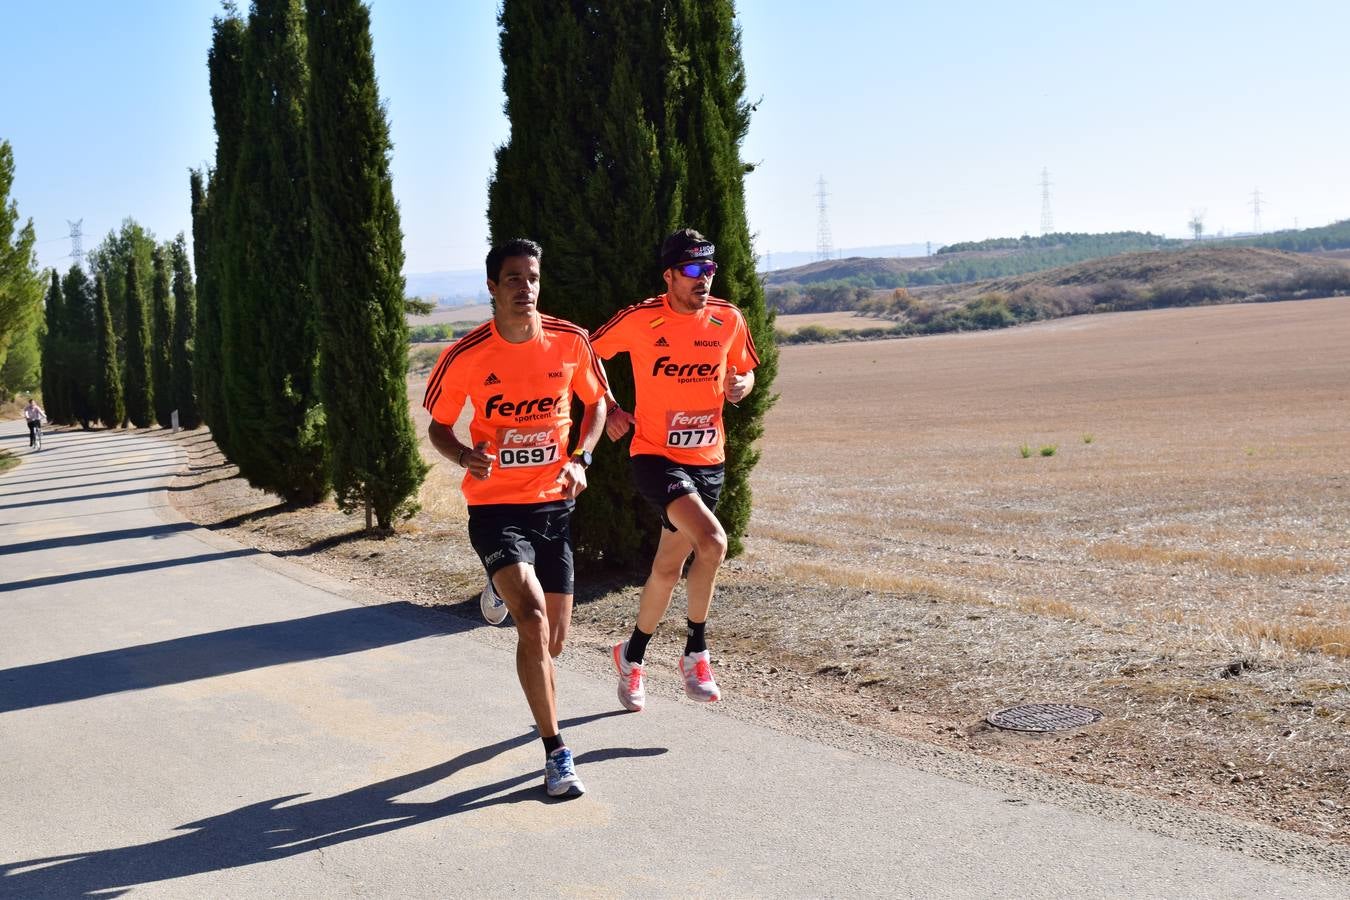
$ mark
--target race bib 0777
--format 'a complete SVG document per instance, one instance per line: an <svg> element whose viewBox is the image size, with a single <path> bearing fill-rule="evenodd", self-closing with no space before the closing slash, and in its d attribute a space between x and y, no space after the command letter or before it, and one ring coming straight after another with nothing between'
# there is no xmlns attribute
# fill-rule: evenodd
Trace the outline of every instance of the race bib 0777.
<svg viewBox="0 0 1350 900"><path fill-rule="evenodd" d="M497 464L504 468L541 466L559 462L559 448L553 428L519 428L512 427L498 429L497 452Z"/></svg>
<svg viewBox="0 0 1350 900"><path fill-rule="evenodd" d="M719 439L721 409L696 411L667 411L667 447L694 448L716 446Z"/></svg>

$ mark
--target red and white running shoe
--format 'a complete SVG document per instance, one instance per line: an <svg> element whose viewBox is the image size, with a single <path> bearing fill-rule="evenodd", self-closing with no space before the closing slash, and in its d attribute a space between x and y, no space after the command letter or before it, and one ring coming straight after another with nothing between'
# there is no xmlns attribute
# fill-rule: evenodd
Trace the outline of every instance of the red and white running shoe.
<svg viewBox="0 0 1350 900"><path fill-rule="evenodd" d="M622 706L629 711L637 712L643 710L645 703L645 686L643 665L639 663L631 663L624 659L628 642L626 641L613 645L612 656L619 677L617 695Z"/></svg>
<svg viewBox="0 0 1350 900"><path fill-rule="evenodd" d="M679 671L683 681L686 696L695 701L702 702L714 702L720 700L720 690L715 682L710 664L709 652L705 650L698 653L682 655L679 664Z"/></svg>

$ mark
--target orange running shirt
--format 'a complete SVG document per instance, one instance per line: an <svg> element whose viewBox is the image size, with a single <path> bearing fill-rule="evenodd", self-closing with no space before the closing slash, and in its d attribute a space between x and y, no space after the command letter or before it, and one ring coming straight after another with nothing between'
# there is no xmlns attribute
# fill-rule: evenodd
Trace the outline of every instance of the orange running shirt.
<svg viewBox="0 0 1350 900"><path fill-rule="evenodd" d="M461 488L468 504L535 504L563 499L564 488L557 480L566 461L570 424L570 400L573 392L588 406L601 400L609 388L583 328L564 320L541 315L540 335L519 345L502 339L491 319L443 350L428 382L423 404L437 422L453 428L467 398L473 406L469 444L485 441L496 460L488 480L478 480L465 473Z"/></svg>
<svg viewBox="0 0 1350 900"><path fill-rule="evenodd" d="M710 297L703 309L688 315L673 311L665 294L623 309L592 334L592 344L597 355L607 360L622 352L629 353L636 386L635 430L630 450L631 455L654 454L689 465L713 465L725 461L725 437L721 419L727 368L733 365L741 375L754 369L760 361L740 310L728 301Z"/></svg>

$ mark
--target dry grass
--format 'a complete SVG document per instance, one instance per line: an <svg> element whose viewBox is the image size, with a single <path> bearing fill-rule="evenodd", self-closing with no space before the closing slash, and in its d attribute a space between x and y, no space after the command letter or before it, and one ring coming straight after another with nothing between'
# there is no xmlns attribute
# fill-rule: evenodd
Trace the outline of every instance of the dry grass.
<svg viewBox="0 0 1350 900"><path fill-rule="evenodd" d="M1332 575L1338 568L1333 561L1322 559L1304 559L1289 557L1256 557L1203 550L1175 550L1149 545L1129 545L1112 542L1102 542L1089 547L1089 555L1098 560L1108 561L1152 563L1166 565L1183 564L1216 567L1238 575L1269 576L1292 575Z"/></svg>
<svg viewBox="0 0 1350 900"><path fill-rule="evenodd" d="M809 325L814 325L836 330L849 329L862 329L887 324L874 318L861 316L851 311L837 311L835 312L788 314L776 316L774 325L776 330L789 334Z"/></svg>
<svg viewBox="0 0 1350 900"><path fill-rule="evenodd" d="M1291 624L1280 622L1267 622L1244 620L1232 624L1229 629L1232 633L1257 641L1272 641L1289 648L1326 654L1331 656L1350 657L1350 624Z"/></svg>
<svg viewBox="0 0 1350 900"><path fill-rule="evenodd" d="M864 568L845 568L833 563L789 562L783 566L782 572L785 579L795 582L860 590L923 596L964 603L986 603L986 599L978 593L957 587L929 578L895 574Z"/></svg>

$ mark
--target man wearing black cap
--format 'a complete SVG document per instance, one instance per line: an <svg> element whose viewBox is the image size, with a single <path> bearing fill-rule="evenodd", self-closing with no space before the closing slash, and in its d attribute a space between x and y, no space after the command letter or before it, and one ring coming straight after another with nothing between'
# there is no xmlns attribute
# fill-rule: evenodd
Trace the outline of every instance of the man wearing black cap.
<svg viewBox="0 0 1350 900"><path fill-rule="evenodd" d="M724 456L723 402L737 403L753 389L757 354L743 316L734 304L710 295L716 268L714 244L688 227L668 236L660 249L666 293L625 308L592 334L592 346L603 360L628 352L637 389L634 412L623 411L610 393L606 433L616 441L635 428L630 450L637 491L660 512L663 529L649 577L642 591L636 626L630 638L612 647L620 702L629 711L640 711L645 704L644 657L647 644L666 612L688 556L695 555L687 576L687 642L678 666L687 697L702 703L721 699L710 665L704 631L719 568L727 550L726 533L713 513L723 484Z"/></svg>

